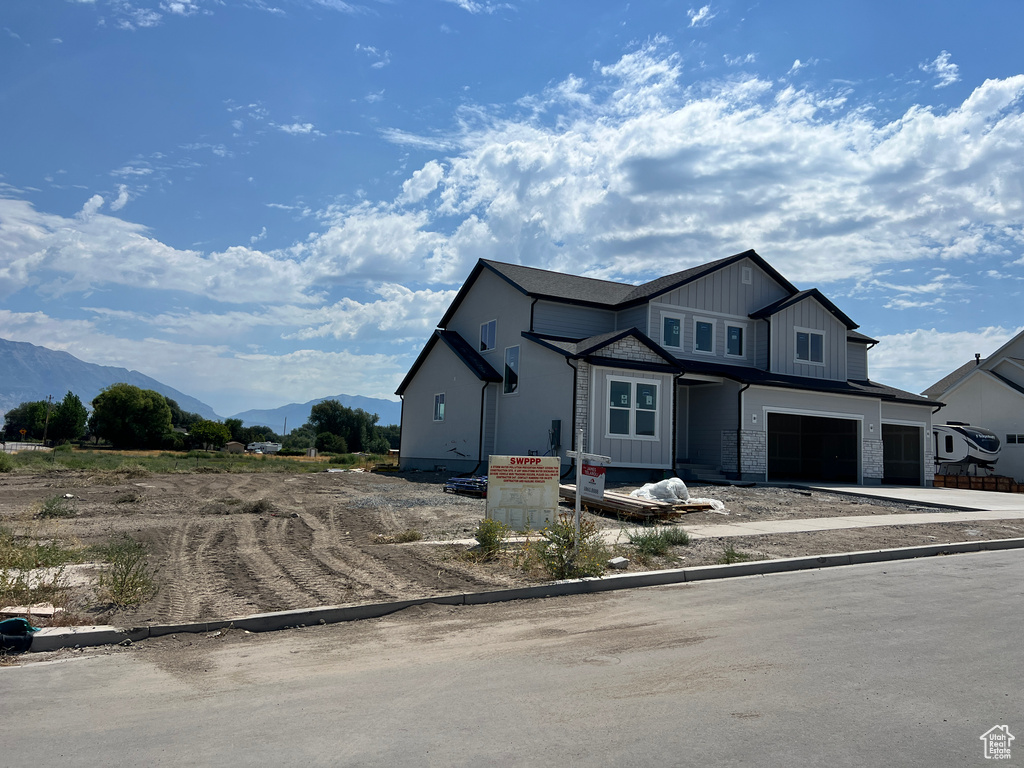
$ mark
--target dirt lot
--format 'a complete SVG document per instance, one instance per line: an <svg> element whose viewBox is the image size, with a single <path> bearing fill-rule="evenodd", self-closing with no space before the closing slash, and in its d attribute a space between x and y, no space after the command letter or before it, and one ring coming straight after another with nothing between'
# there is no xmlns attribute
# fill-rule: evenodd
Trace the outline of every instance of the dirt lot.
<svg viewBox="0 0 1024 768"><path fill-rule="evenodd" d="M133 624L186 622L321 605L357 603L522 585L544 578L517 567L513 557L486 564L466 555L466 545L427 543L470 538L485 509L483 500L443 493L441 476L422 473L396 475L342 472L297 475L212 473L119 475L67 471L50 475L0 475L0 526L95 545L125 533L148 544L159 587L156 597L136 609L114 613L90 603L86 588L75 610L89 623ZM868 529L702 540L675 549L670 556L631 569L702 565L717 562L728 544L758 559L1024 535L1024 524L1012 522L894 526ZM932 508L768 487L746 488L693 486L692 495L721 499L729 514L690 513L679 522L689 524L936 511ZM44 499L70 494L74 516L57 520L32 520ZM590 516L600 527L619 528L623 524L611 517ZM405 531L421 534L421 542L395 543Z"/></svg>

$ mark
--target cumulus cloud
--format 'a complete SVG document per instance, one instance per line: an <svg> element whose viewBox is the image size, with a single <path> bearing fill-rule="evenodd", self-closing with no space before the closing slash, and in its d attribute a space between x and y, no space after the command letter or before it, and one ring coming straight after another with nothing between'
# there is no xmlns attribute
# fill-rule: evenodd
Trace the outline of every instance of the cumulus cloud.
<svg viewBox="0 0 1024 768"><path fill-rule="evenodd" d="M947 51L943 50L933 61L920 64L919 67L924 72L935 75L937 79L937 81L933 88L942 88L954 84L960 80L959 71L959 67L951 61L951 56Z"/></svg>
<svg viewBox="0 0 1024 768"><path fill-rule="evenodd" d="M114 201L110 203L110 209L113 211L119 211L126 205L129 200L129 195L127 190L127 186L122 184L118 188L118 196Z"/></svg>

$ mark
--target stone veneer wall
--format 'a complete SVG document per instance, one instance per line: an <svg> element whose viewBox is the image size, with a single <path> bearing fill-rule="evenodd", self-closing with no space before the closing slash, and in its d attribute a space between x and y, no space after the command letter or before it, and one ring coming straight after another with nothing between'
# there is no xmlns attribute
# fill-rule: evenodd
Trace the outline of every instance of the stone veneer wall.
<svg viewBox="0 0 1024 768"><path fill-rule="evenodd" d="M722 430L721 435L721 471L724 473L732 474L739 473L737 443L737 430Z"/></svg>
<svg viewBox="0 0 1024 768"><path fill-rule="evenodd" d="M576 410L574 420L573 431L570 442L575 450L586 452L588 448L588 418L590 395L591 373L592 365L582 360L578 362L578 371L576 383ZM576 435L581 428L583 432L583 439L584 445L575 447Z"/></svg>
<svg viewBox="0 0 1024 768"><path fill-rule="evenodd" d="M766 480L767 472L767 432L762 430L742 430L741 435L742 461L740 469L741 478Z"/></svg>
<svg viewBox="0 0 1024 768"><path fill-rule="evenodd" d="M868 484L881 483L884 473L884 455L882 439L866 438L862 440L862 481Z"/></svg>

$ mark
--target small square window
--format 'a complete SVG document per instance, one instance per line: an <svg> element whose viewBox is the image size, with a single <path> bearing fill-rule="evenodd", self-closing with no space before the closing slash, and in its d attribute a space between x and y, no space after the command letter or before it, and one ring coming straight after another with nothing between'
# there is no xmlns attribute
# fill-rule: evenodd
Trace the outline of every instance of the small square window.
<svg viewBox="0 0 1024 768"><path fill-rule="evenodd" d="M823 334L811 331L796 331L796 360L802 362L823 363Z"/></svg>
<svg viewBox="0 0 1024 768"><path fill-rule="evenodd" d="M440 393L435 395L434 400L434 407L433 420L437 422L444 421L445 401L445 393Z"/></svg>
<svg viewBox="0 0 1024 768"><path fill-rule="evenodd" d="M481 324L480 335L480 340L479 351L486 351L494 349L496 342L496 320Z"/></svg>

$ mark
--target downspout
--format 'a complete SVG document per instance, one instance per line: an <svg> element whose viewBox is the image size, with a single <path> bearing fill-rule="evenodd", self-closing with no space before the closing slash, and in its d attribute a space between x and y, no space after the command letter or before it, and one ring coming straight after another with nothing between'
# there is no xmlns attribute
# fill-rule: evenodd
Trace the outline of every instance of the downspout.
<svg viewBox="0 0 1024 768"><path fill-rule="evenodd" d="M481 390L480 413L480 422L478 444L478 463L473 469L460 476L475 476L483 462L483 446L485 422L485 393L489 382L484 382Z"/></svg>
<svg viewBox="0 0 1024 768"><path fill-rule="evenodd" d="M530 308L530 319L529 328L531 333L534 332L534 310L535 306L539 299L535 298L531 303Z"/></svg>
<svg viewBox="0 0 1024 768"><path fill-rule="evenodd" d="M401 405L400 409L399 440L399 448L398 465L401 469L402 457L402 433L404 421L404 407L405 403L404 394L400 396Z"/></svg>
<svg viewBox="0 0 1024 768"><path fill-rule="evenodd" d="M577 410L577 395L578 367L573 365L570 358L565 358L567 364L573 371L571 418L569 420L569 424L571 432L570 445L572 445L572 440L575 439L576 433L575 417ZM567 470L560 476L563 480L575 472L575 458L573 458ZM575 446L576 452L582 452L582 446Z"/></svg>
<svg viewBox="0 0 1024 768"><path fill-rule="evenodd" d="M746 383L739 389L738 394L737 451L737 479L742 481L742 442L743 420L743 393L750 387L750 383Z"/></svg>
<svg viewBox="0 0 1024 768"><path fill-rule="evenodd" d="M677 461L678 459L677 449L678 441L678 394L679 382L685 375L685 373L679 373L674 378L672 393L671 458L672 475L678 477Z"/></svg>

